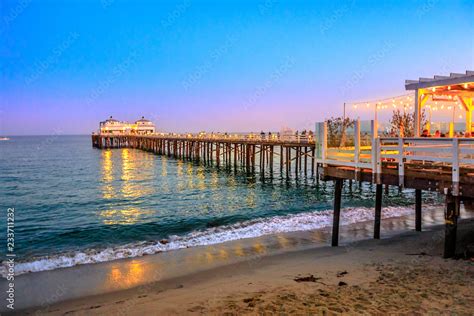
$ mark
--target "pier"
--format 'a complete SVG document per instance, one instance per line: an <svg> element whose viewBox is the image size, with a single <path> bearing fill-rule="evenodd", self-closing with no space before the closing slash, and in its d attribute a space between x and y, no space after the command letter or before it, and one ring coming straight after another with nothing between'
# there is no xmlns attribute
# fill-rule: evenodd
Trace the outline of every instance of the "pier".
<svg viewBox="0 0 474 316"><path fill-rule="evenodd" d="M353 128L335 133L328 121L316 123L314 133L290 136L249 134L239 135L215 134L172 134L154 133L141 135L100 133L92 135L92 145L96 148L136 148L181 159L189 159L216 166L236 170L240 168L250 173L259 171L261 177L272 176L276 173L289 178L310 175L322 180L334 182L334 207L332 245L338 246L342 191L345 179L371 183L376 185L373 238L380 239L381 216L383 209L383 186L394 186L415 190L415 231L422 231L422 191L435 191L445 196L445 241L444 258L453 257L456 252L456 234L461 204L472 205L474 198L474 128L473 120L474 71L464 73L406 81L406 90L415 90L414 107L414 137L380 135L376 114L374 120L364 121L357 119L353 121ZM446 137L421 137L422 123L422 108L428 99L450 102L457 100L452 113L457 105L466 114L465 137L454 136L454 114ZM336 134L345 136L334 141ZM375 113L380 106L376 104Z"/></svg>
<svg viewBox="0 0 474 316"><path fill-rule="evenodd" d="M361 124L357 121L355 146L340 148L327 148L327 124L323 123L322 143L309 139L282 140L278 139L263 139L249 135L232 136L182 135L92 135L92 147L103 149L112 148L133 148L180 159L192 160L209 165L236 170L240 168L248 172L255 172L257 167L262 177L267 170L270 177L279 172L281 176L294 177L309 175L319 177L322 181L335 181L333 234L332 245L336 246L340 243L338 235L341 199L344 180L352 180L372 183L376 185L376 199L374 213L374 238L379 239L382 209L383 185L415 189L416 203L414 211L416 216L416 231L422 231L422 191L436 191L446 196L446 232L445 257L452 257L455 252L455 238L461 201L471 201L474 197L474 138L391 138L379 137L372 140L375 145L370 147L360 145L360 132L357 127Z"/></svg>
<svg viewBox="0 0 474 316"><path fill-rule="evenodd" d="M315 142L311 137L293 137L294 139L283 139L276 137L262 137L254 134L236 135L207 135L203 134L169 135L162 134L146 135L100 135L94 134L91 139L94 148L132 148L141 149L161 155L182 159L194 160L207 164L233 169L242 168L250 172L254 172L257 166L263 175L267 169L272 175L275 170L289 177L309 174L313 175L318 171L316 167Z"/></svg>

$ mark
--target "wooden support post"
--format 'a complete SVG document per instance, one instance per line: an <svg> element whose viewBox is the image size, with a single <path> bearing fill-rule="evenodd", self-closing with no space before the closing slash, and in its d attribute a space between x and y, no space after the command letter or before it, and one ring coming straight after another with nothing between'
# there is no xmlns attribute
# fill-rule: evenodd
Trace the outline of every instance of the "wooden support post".
<svg viewBox="0 0 474 316"><path fill-rule="evenodd" d="M270 147L270 154L269 165L270 169L271 177L273 177L273 167L274 161L273 163L274 155L274 147L272 144Z"/></svg>
<svg viewBox="0 0 474 316"><path fill-rule="evenodd" d="M298 164L299 168L299 172L301 172L303 160L302 153L303 153L303 149L302 147L298 147L299 157L299 162Z"/></svg>
<svg viewBox="0 0 474 316"><path fill-rule="evenodd" d="M246 147L245 154L246 164L245 162L246 166L246 170L248 174L250 171L250 151L251 145L247 144Z"/></svg>
<svg viewBox="0 0 474 316"><path fill-rule="evenodd" d="M338 246L339 236L340 211L341 207L342 188L343 184L343 180L341 179L336 179L334 185L335 188L334 193L334 208L333 219L332 240L332 245L333 247Z"/></svg>
<svg viewBox="0 0 474 316"><path fill-rule="evenodd" d="M374 239L380 239L380 233L381 219L382 199L382 193L383 187L382 189L382 184L376 184L376 193L375 210L374 231Z"/></svg>
<svg viewBox="0 0 474 316"><path fill-rule="evenodd" d="M291 149L292 149L291 147L287 147L287 177L290 177L291 173Z"/></svg>
<svg viewBox="0 0 474 316"><path fill-rule="evenodd" d="M252 146L252 170L256 169L255 168L256 154L256 145L252 145L251 148Z"/></svg>
<svg viewBox="0 0 474 316"><path fill-rule="evenodd" d="M456 253L456 246L457 224L459 214L460 202L460 196L446 195L445 218L445 234L444 253L443 258L449 258L454 257Z"/></svg>
<svg viewBox="0 0 474 316"><path fill-rule="evenodd" d="M304 174L306 177L307 173L307 159L308 151L308 147L304 147Z"/></svg>
<svg viewBox="0 0 474 316"><path fill-rule="evenodd" d="M237 171L237 164L238 148L238 144L234 144L234 155L233 159L234 163L234 170Z"/></svg>
<svg viewBox="0 0 474 316"><path fill-rule="evenodd" d="M280 145L280 174L284 173L283 172L283 166L284 156L283 158L284 152L283 147L284 146Z"/></svg>
<svg viewBox="0 0 474 316"><path fill-rule="evenodd" d="M420 189L416 189L415 192L415 227L416 231L421 231L422 229L422 192Z"/></svg>
<svg viewBox="0 0 474 316"><path fill-rule="evenodd" d="M295 147L295 176L298 177L300 160L300 147L296 146L298 147Z"/></svg>

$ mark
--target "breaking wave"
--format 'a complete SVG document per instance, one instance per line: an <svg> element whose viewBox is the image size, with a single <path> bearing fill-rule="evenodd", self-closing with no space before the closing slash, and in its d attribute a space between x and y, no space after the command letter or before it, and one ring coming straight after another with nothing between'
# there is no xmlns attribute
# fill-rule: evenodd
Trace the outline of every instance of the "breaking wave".
<svg viewBox="0 0 474 316"><path fill-rule="evenodd" d="M16 262L15 269L16 275L32 272L51 270L79 265L103 262L126 258L136 257L190 247L211 245L239 239L252 238L270 234L314 230L332 226L332 211L314 211L288 215L254 219L234 224L215 227L200 231L194 231L182 236L174 235L165 240L150 242L144 242L132 243L111 248L99 249L92 249L37 258L24 262ZM373 208L346 208L341 213L341 225L345 225L372 220L374 215ZM382 218L390 218L408 215L413 213L413 208L407 207L384 207ZM3 262L0 271L1 277L6 277L7 271L6 262Z"/></svg>

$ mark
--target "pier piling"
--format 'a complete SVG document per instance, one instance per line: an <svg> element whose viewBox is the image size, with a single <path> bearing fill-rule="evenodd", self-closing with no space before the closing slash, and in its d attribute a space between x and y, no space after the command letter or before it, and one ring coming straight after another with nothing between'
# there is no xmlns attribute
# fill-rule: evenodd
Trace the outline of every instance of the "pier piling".
<svg viewBox="0 0 474 316"><path fill-rule="evenodd" d="M376 194L375 209L374 230L374 239L380 239L380 233L381 219L382 199L382 191L383 189L382 184L376 184Z"/></svg>
<svg viewBox="0 0 474 316"><path fill-rule="evenodd" d="M446 195L445 212L445 236L444 253L443 258L449 258L455 256L456 250L456 245L457 227L460 208L460 196Z"/></svg>
<svg viewBox="0 0 474 316"><path fill-rule="evenodd" d="M420 189L416 189L415 192L415 230L417 231L421 231L422 229L422 192Z"/></svg>
<svg viewBox="0 0 474 316"><path fill-rule="evenodd" d="M341 200L342 194L343 180L341 179L336 179L334 182L334 206L332 234L332 246L338 246L339 236L340 213L341 207Z"/></svg>

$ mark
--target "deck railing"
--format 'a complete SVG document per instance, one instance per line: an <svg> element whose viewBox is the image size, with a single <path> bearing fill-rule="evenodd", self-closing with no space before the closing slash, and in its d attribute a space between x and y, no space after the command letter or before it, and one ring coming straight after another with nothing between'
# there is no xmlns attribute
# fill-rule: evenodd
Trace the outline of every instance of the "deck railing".
<svg viewBox="0 0 474 316"><path fill-rule="evenodd" d="M394 138L380 137L378 141L377 173L381 173L382 165L384 161L389 162L396 162L398 165L399 185L403 185L405 170L405 165L410 164L424 165L428 164L433 167L447 168L451 170L453 186L453 193L456 195L459 191L460 169L464 168L474 167L474 138Z"/></svg>
<svg viewBox="0 0 474 316"><path fill-rule="evenodd" d="M310 134L304 134L280 135L277 133L263 135L255 133L236 134L208 133L201 133L195 134L187 133L183 134L173 133L134 134L130 133L122 133L118 134L100 134L103 136L146 136L167 139L176 139L191 140L195 139L201 141L259 141L281 143L314 144L314 137Z"/></svg>
<svg viewBox="0 0 474 316"><path fill-rule="evenodd" d="M406 165L410 164L425 165L442 168L451 174L453 185L453 194L457 195L459 191L460 172L462 168L474 168L474 138L430 138L420 137L416 138L400 137L376 137L375 126L372 120L370 134L372 138L370 145L361 143L360 121L356 121L354 131L354 146L348 146L328 147L327 123L321 123L316 129L318 134L317 138L319 142L315 145L321 150L320 162L325 165L330 165L352 167L357 171L363 168L372 170L375 182L382 173L382 168L385 163L397 164L400 187L404 185Z"/></svg>

